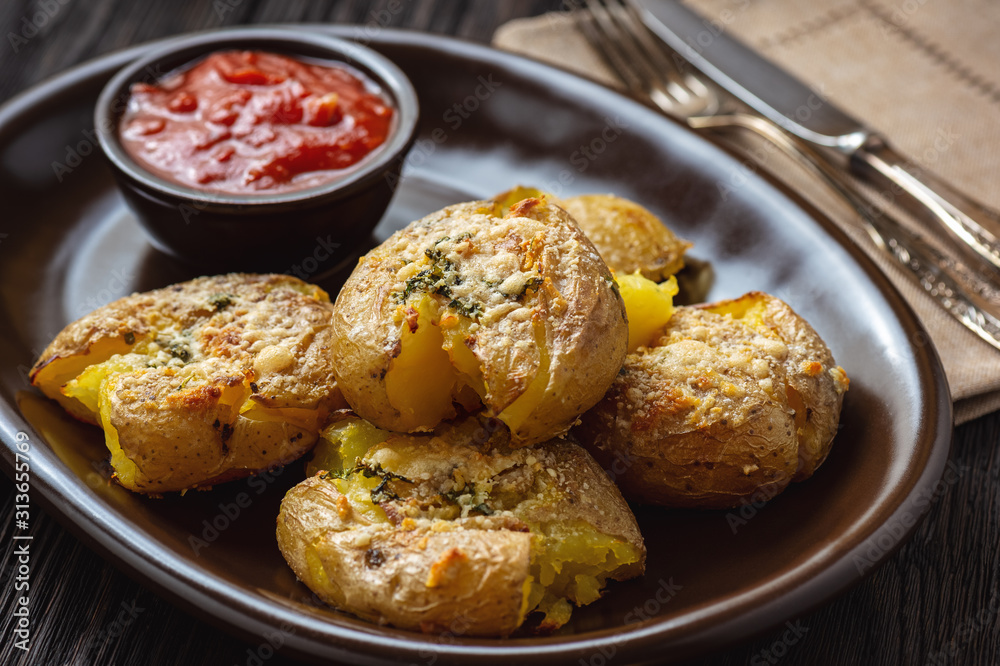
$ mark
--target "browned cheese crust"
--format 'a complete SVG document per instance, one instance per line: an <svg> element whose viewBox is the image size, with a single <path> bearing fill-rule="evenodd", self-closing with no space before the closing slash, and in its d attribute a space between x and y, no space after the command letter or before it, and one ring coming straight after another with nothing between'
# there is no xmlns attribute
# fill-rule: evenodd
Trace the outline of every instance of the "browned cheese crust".
<svg viewBox="0 0 1000 666"><path fill-rule="evenodd" d="M312 447L327 412L344 405L332 372L331 306L326 292L293 276L232 274L203 278L119 299L68 325L42 354L32 371L32 381L79 418L104 426L118 480L132 490L155 493L205 486L290 462ZM74 378L88 367L107 361L117 366L95 382L89 408L74 391Z"/></svg>
<svg viewBox="0 0 1000 666"><path fill-rule="evenodd" d="M752 499L771 499L791 482L806 479L826 457L836 430L847 379L816 332L782 301L758 292L739 299L697 307L679 307L658 341L627 356L624 368L603 401L583 416L581 425L572 432L617 479L626 497L637 502L681 507L726 508Z"/></svg>
<svg viewBox="0 0 1000 666"><path fill-rule="evenodd" d="M751 292L737 299L701 306L709 310L718 312L752 310L755 315L743 317L744 321L752 322L757 331L774 336L786 344L788 352L785 362L789 406L794 412L799 449L798 469L792 481L799 481L809 478L827 457L838 428L843 398L850 382L843 369L837 365L829 348L810 324L780 299L761 292Z"/></svg>
<svg viewBox="0 0 1000 666"><path fill-rule="evenodd" d="M472 419L455 426L444 426L434 435L392 435L366 453L363 464L378 473L360 490L348 482L365 482L359 471L346 479L316 475L303 482L287 493L278 518L277 536L280 549L298 578L328 603L372 621L425 632L451 631L470 636L505 636L516 630L540 595L532 596L532 580L537 581L547 542L545 535L564 529L567 535L583 526L638 552L636 559L604 573L609 578L623 580L643 573L645 551L638 527L620 493L593 459L579 447L564 440L514 449L502 444L507 435L498 424L482 426ZM388 478L380 487L375 485L380 474Z"/></svg>
<svg viewBox="0 0 1000 666"><path fill-rule="evenodd" d="M411 224L391 237L361 260L335 302L334 329L338 341L334 369L349 404L363 417L385 429L410 432L430 429L442 419L454 416L453 401L469 406L480 403L510 426L518 444L536 443L566 431L577 416L599 399L622 363L628 342L624 308L610 272L591 243L563 210L536 199L525 199L501 217L492 202L469 202L448 207ZM426 364L426 371L400 392L432 392L428 381L452 372L455 376L450 395L445 385L445 409L435 411L407 410L387 385L387 374L402 373L403 357L410 354L404 329L418 336L423 325L439 328L437 347L449 347L443 368Z"/></svg>
<svg viewBox="0 0 1000 666"><path fill-rule="evenodd" d="M506 635L519 626L522 589L529 572L531 536L522 525L512 521L478 517L445 522L419 521L402 530L390 523L369 523L361 513L354 511L332 482L316 476L301 483L287 493L278 519L277 536L280 549L296 576L327 603L371 621L430 633L459 629L468 635Z"/></svg>
<svg viewBox="0 0 1000 666"><path fill-rule="evenodd" d="M638 204L614 195L591 194L566 198L557 202L573 217L596 247L610 268L620 274L630 274L638 271L645 277L658 283L681 270L685 265L684 254L692 245L680 239L651 212Z"/></svg>
<svg viewBox="0 0 1000 666"><path fill-rule="evenodd" d="M672 506L728 507L761 488L777 493L787 485L795 471L797 450L792 417L787 408L783 362L788 349L779 341L753 334L745 327L716 314L679 306L659 341L628 355L624 367L605 398L582 418L582 425L573 432L613 474L627 498L640 502Z"/></svg>

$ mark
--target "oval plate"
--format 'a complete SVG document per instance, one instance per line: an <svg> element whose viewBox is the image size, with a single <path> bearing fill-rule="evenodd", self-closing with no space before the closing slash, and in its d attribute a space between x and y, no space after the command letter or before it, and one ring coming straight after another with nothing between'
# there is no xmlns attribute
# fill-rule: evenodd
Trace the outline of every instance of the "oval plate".
<svg viewBox="0 0 1000 666"><path fill-rule="evenodd" d="M818 329L852 379L833 452L815 477L762 506L750 505L727 513L642 509L637 514L649 551L645 578L611 586L605 598L574 613L571 623L554 636L487 640L462 638L460 627L444 635L420 635L369 624L320 605L289 571L275 545L274 525L282 493L303 477L301 465L200 493L155 500L132 494L109 481L100 430L74 422L27 384L26 374L34 359L65 324L113 298L194 277L190 270L154 252L124 206L95 144L90 118L98 91L115 70L153 45L141 46L84 64L20 96L0 110L0 196L9 225L1 240L0 423L7 474L13 474L16 433L29 435L32 495L90 546L180 606L258 643L262 638L309 659L376 663L402 660L419 663L546 663L552 659L684 659L734 643L797 616L861 580L902 543L930 505L928 499L948 460L952 407L937 355L911 311L873 265L830 222L776 184L753 174L721 196L741 165L724 151L644 106L571 74L489 48L440 37L384 30L367 42L402 66L421 97L422 127L395 199L375 234L380 237L446 204L489 196L518 184L532 184L559 193L613 192L645 204L694 245L693 256L711 261L717 274L711 299L762 289L786 300ZM289 270L309 278L334 238L317 239L317 254ZM334 35L365 37L360 29L328 28ZM319 281L334 292L343 273Z"/></svg>

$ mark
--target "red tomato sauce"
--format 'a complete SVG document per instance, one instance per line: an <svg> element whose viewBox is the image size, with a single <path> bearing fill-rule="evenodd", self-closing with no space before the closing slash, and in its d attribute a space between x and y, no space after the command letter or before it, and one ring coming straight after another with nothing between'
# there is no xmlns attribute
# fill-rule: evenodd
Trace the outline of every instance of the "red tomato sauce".
<svg viewBox="0 0 1000 666"><path fill-rule="evenodd" d="M127 152L144 168L175 183L204 190L235 194L280 193L316 186L336 179L385 141L391 129L393 110L389 103L362 74L342 66L311 63L272 53L249 51L232 51L213 54L191 67L169 76L153 85L138 83L131 86L128 107L119 129L120 139Z"/></svg>

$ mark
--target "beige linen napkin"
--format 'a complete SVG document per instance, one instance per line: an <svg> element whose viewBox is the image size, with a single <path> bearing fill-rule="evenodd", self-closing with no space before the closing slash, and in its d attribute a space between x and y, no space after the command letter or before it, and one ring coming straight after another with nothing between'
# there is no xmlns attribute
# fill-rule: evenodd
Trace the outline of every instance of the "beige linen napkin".
<svg viewBox="0 0 1000 666"><path fill-rule="evenodd" d="M839 106L886 134L900 151L916 165L938 175L989 206L1000 211L1000 66L1000 38L1000 4L989 0L834 0L817 4L802 0L689 0L689 6L798 76ZM768 156L762 166L790 185L833 219L876 260L923 321L941 357L955 403L957 424L1000 408L1000 353L961 326L912 280L909 273L881 255L859 225L858 215L798 166L775 151L755 151ZM495 33L493 45L575 70L614 86L619 82L576 29L568 11L505 23ZM749 149L760 146L752 136L731 135Z"/></svg>

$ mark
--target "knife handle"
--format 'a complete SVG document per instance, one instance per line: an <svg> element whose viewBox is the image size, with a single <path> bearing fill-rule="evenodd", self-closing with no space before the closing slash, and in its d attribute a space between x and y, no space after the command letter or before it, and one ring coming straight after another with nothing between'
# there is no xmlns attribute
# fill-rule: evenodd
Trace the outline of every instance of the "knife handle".
<svg viewBox="0 0 1000 666"><path fill-rule="evenodd" d="M859 214L867 232L879 249L897 261L915 277L918 284L952 316L991 346L1000 349L1000 283L992 275L973 270L961 260L945 255L919 235L909 230L887 211L877 211L838 163L829 160L830 154L816 152L804 141L762 117L743 113L725 115L689 117L686 122L696 130L715 130L738 128L752 131L768 140L811 172L845 200Z"/></svg>
<svg viewBox="0 0 1000 666"><path fill-rule="evenodd" d="M1000 292L985 282L964 264L944 255L922 238L900 225L894 225L891 229L876 223L868 228L875 233L875 242L918 278L918 283L947 311L961 323L993 347L1000 349L1000 317L996 306Z"/></svg>
<svg viewBox="0 0 1000 666"><path fill-rule="evenodd" d="M963 251L966 256L983 260L1000 272L1000 217L927 172L923 172L905 159L877 135L871 135L866 142L850 155L850 168L881 189L881 209L885 209L884 203L897 201L914 214L943 228L947 234Z"/></svg>

